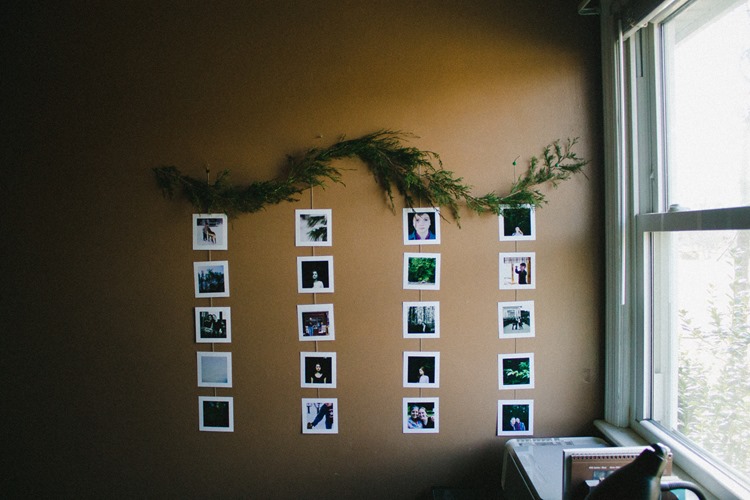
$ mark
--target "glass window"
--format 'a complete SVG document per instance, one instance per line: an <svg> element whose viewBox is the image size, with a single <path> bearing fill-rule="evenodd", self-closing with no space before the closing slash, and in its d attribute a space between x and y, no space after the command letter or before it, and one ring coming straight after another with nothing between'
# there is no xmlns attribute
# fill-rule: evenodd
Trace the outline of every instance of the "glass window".
<svg viewBox="0 0 750 500"><path fill-rule="evenodd" d="M618 309L628 319L617 329L628 334L635 367L627 386L633 395L632 427L650 438L654 432L669 445L681 447L680 459L689 453L696 470L728 470L733 481L750 493L750 0L695 0L681 4L676 11L662 12L623 45L622 109L624 132L619 143L626 153L619 160L625 174L619 181L623 196L619 206L628 230L614 242L625 250L623 278L631 303ZM628 236L633 235L636 243L629 248Z"/></svg>
<svg viewBox="0 0 750 500"><path fill-rule="evenodd" d="M711 457L732 468L747 481L750 476L750 286L748 282L750 255L750 231L687 231L654 233L653 297L654 307L653 419L669 431L688 441Z"/></svg>
<svg viewBox="0 0 750 500"><path fill-rule="evenodd" d="M667 171L667 204L693 210L747 205L750 201L750 1L734 1L700 0L691 3L662 24L664 72L665 135Z"/></svg>

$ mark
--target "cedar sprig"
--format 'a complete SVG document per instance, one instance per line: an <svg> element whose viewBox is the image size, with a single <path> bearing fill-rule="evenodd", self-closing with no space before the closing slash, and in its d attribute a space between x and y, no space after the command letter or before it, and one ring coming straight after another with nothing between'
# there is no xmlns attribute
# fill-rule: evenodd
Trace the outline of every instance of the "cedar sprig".
<svg viewBox="0 0 750 500"><path fill-rule="evenodd" d="M540 207L547 203L547 197L538 187L549 183L555 189L561 181L569 179L573 174L581 172L588 161L577 156L573 149L579 138L569 139L564 144L557 140L544 148L540 159L534 156L530 159L528 170L516 179L507 195L503 196L493 192L480 197L467 200L467 207L476 212L481 213L488 211L500 215L504 209L510 209L525 205Z"/></svg>
<svg viewBox="0 0 750 500"><path fill-rule="evenodd" d="M381 130L355 139L342 139L327 148L312 148L298 158L288 157L289 169L287 176L275 180L254 182L244 188L234 187L229 180L229 170L221 171L213 183L198 180L182 174L173 166L153 168L158 184L166 197L173 198L179 190L196 209L205 213L222 212L231 217L264 209L266 205L297 200L297 195L312 187L326 188L326 182L341 183L341 171L330 163L336 160L350 158L359 158L368 168L387 197L391 209L395 211L395 193L401 195L409 208L418 205L447 208L456 222L460 221L460 204L465 204L469 210L479 213L491 212L499 215L505 207L517 207L521 205L541 206L547 199L537 187L548 182L554 187L582 169L588 161L578 158L572 149L578 139L569 139L562 145L559 140L544 148L541 159L532 156L527 172L514 182L508 195L501 196L494 192L479 196L472 196L470 187L452 172L443 168L440 156L436 153L402 145L402 142L415 136L399 131Z"/></svg>

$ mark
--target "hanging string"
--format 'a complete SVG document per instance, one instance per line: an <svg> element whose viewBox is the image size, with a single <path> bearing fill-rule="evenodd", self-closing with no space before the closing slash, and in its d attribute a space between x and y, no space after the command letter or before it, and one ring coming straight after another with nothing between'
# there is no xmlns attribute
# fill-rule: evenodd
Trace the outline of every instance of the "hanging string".
<svg viewBox="0 0 750 500"><path fill-rule="evenodd" d="M517 157L512 161L513 169L513 179L516 179L516 169L518 157ZM518 339L514 337L514 353L518 353L517 343ZM517 254L518 250L518 243L517 239L514 243L514 250ZM517 303L518 299L518 288L514 292L514 299ZM514 399L516 398L515 389L514 391ZM521 314L520 310L517 314Z"/></svg>
<svg viewBox="0 0 750 500"><path fill-rule="evenodd" d="M210 167L208 163L206 163L205 168L206 176L206 180L207 186L210 186ZM207 250L208 256L207 258L209 262L212 261L212 253L211 248ZM211 342L211 352L216 352L216 346L215 342ZM213 301L213 297L209 297L209 307L213 307L214 303ZM218 395L216 386L213 389L213 396L216 397Z"/></svg>
<svg viewBox="0 0 750 500"><path fill-rule="evenodd" d="M310 196L310 203L309 207L311 210L314 209L314 188L311 183L309 190ZM318 340L314 340L315 352L319 352L319 347ZM313 292L312 296L313 300L313 304L317 304L317 293ZM320 398L321 396L319 387L316 387L316 398ZM314 245L311 248L311 257L316 255Z"/></svg>
<svg viewBox="0 0 750 500"><path fill-rule="evenodd" d="M418 301L421 303L423 300L423 290L419 288L418 293ZM419 341L419 351L423 353L423 340L420 336ZM421 193L417 198L418 206L422 205ZM418 252L422 253L423 248L421 247L424 246L420 243L418 246ZM423 397L423 390L420 386L419 391L419 398ZM418 175L421 179L421 165L417 169ZM409 228L408 227L404 229L408 232Z"/></svg>

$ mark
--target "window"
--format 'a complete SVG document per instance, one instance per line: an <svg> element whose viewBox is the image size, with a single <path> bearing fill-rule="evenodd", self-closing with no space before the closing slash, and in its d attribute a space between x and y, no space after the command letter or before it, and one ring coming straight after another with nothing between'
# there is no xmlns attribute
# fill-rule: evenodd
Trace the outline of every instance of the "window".
<svg viewBox="0 0 750 500"><path fill-rule="evenodd" d="M608 280L608 303L616 319L607 321L608 363L607 420L627 423L649 441L660 440L674 449L676 462L720 498L750 497L750 0L671 0L650 11L647 25L620 36L609 66L605 61L605 81L614 81L612 125L615 137L609 145L619 153L613 156L608 199L620 230L608 233L608 255L615 255L622 266L611 266L615 278Z"/></svg>

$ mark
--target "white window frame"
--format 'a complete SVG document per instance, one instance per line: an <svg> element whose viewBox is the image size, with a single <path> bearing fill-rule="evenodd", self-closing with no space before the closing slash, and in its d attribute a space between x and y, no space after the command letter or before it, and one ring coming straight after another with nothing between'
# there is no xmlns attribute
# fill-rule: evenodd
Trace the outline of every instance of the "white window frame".
<svg viewBox="0 0 750 500"><path fill-rule="evenodd" d="M622 429L632 430L645 442L661 442L673 449L676 465L717 498L750 498L750 489L700 453L651 420L651 409L653 347L651 341L650 280L650 231L750 229L750 207L746 207L669 213L666 208L659 170L663 164L663 141L660 61L657 46L659 23L686 2L668 0L651 17L649 23L638 30L625 33L616 10L618 1L602 0L601 9L602 52L605 140L605 238L606 242L605 377L605 417L598 427L615 441L630 435ZM623 439L621 445L634 444Z"/></svg>

